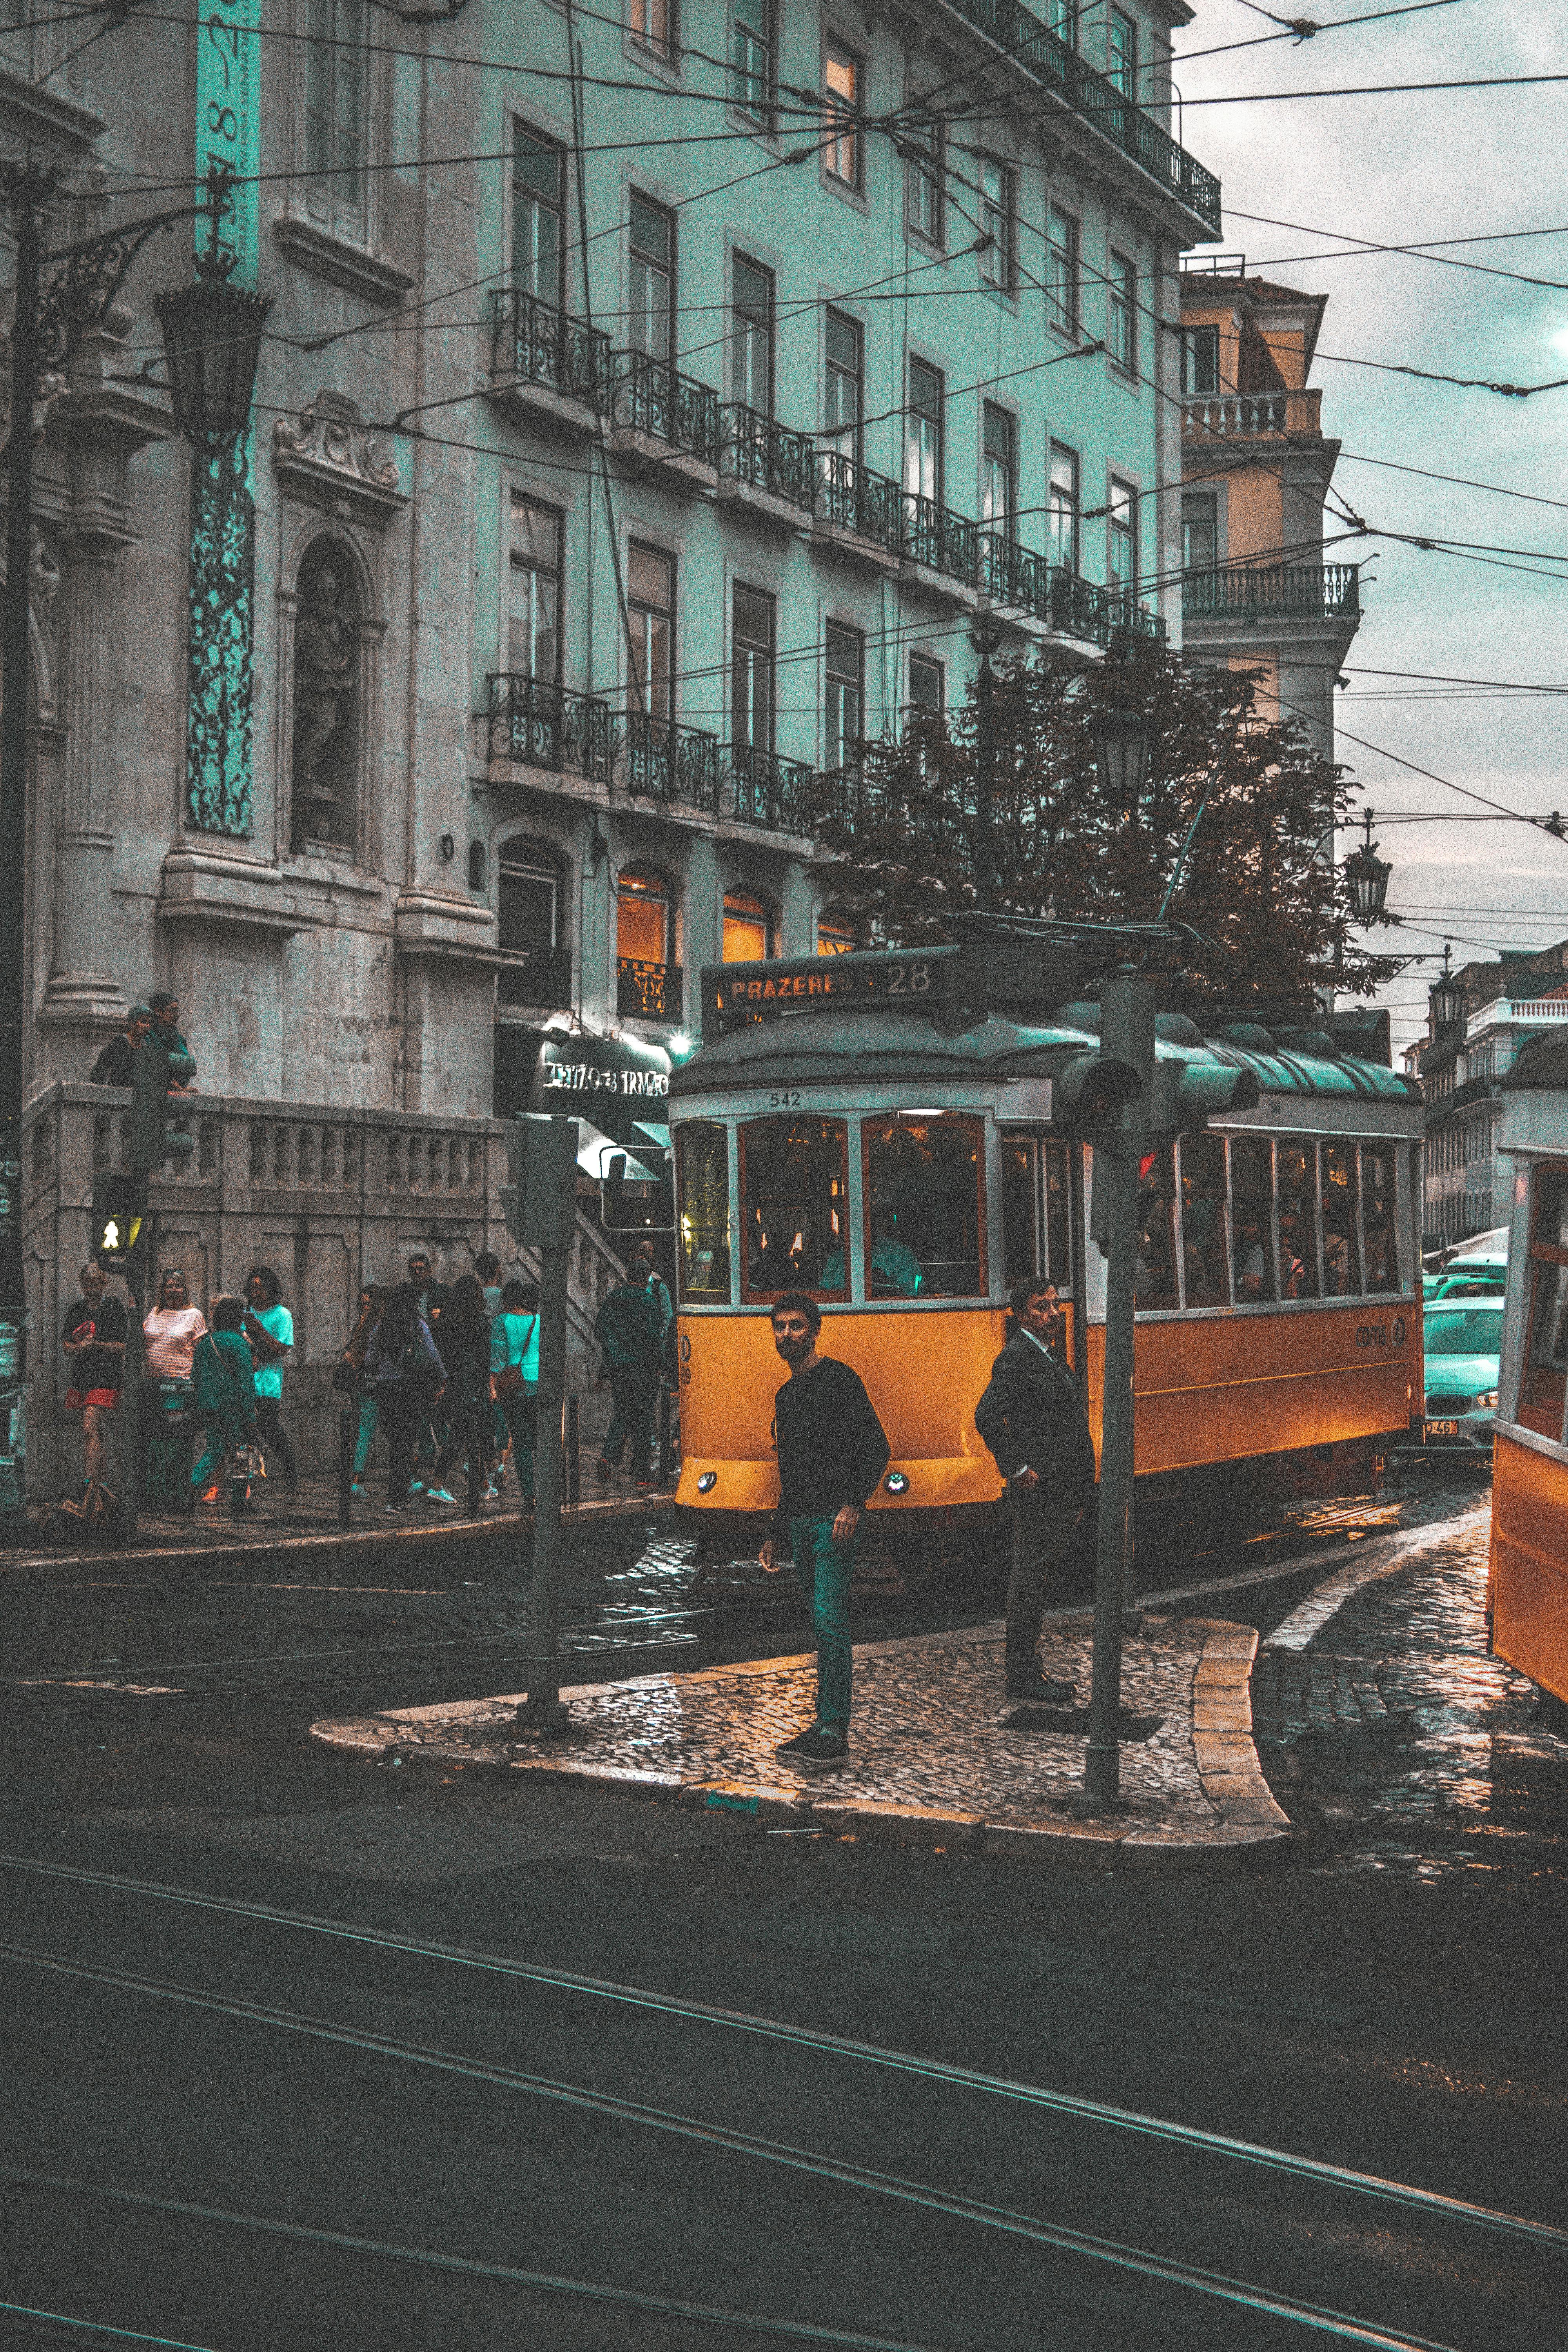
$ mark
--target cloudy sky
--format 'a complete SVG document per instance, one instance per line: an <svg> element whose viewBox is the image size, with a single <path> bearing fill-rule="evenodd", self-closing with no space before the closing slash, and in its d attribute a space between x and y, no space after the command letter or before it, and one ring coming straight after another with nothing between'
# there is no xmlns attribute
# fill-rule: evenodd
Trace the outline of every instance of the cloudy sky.
<svg viewBox="0 0 1568 2352"><path fill-rule="evenodd" d="M1198 16L1181 37L1182 142L1223 179L1226 251L1245 252L1248 267L1330 299L1312 380L1324 389L1324 430L1343 441L1334 488L1371 527L1480 543L1486 562L1370 540L1330 551L1363 562L1364 620L1351 656L1352 687L1339 696L1340 751L1377 814L1382 852L1395 866L1388 903L1405 918L1411 953L1454 942L1455 958L1568 939L1568 844L1486 813L1397 764L1401 759L1529 815L1568 806L1568 386L1523 400L1416 381L1347 362L1363 359L1526 385L1568 374L1568 84L1265 101L1267 92L1568 71L1568 10L1560 0L1465 0L1330 31L1388 0L1342 0L1310 12L1326 29L1298 47L1288 37L1199 58L1198 52L1270 35L1275 26L1239 0L1198 0ZM1386 991L1399 1045L1424 1028L1426 962ZM1386 245L1460 238L1446 256L1551 284L1394 254L1346 257L1350 239ZM1389 469L1373 459L1491 486L1478 489ZM1554 688L1555 693L1501 693L1502 686ZM1242 93L1246 105L1198 103Z"/></svg>

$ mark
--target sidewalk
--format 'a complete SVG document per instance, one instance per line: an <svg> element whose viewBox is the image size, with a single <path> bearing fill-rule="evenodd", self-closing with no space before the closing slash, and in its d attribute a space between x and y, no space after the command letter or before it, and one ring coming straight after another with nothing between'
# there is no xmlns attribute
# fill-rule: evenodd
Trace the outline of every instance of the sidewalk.
<svg viewBox="0 0 1568 2352"><path fill-rule="evenodd" d="M832 1773L804 1779L777 1761L773 1748L811 1720L816 1662L810 1654L566 1690L574 1727L565 1740L519 1744L511 1735L517 1696L408 1709L364 1718L317 1722L310 1736L319 1746L364 1760L458 1766L620 1789L630 1794L752 1815L763 1822L944 1849L1086 1862L1103 1869L1231 1866L1289 1848L1290 1824L1264 1783L1252 1738L1249 1678L1258 1638L1252 1628L1192 1618L1151 1622L1123 1651L1121 1780L1127 1811L1094 1821L1075 1821L1068 1806L1083 1780L1091 1631L1087 1611L1048 1623L1046 1671L1077 1680L1078 1703L1061 1709L1005 1701L1002 1625L858 1645L851 1763Z"/></svg>
<svg viewBox="0 0 1568 2352"><path fill-rule="evenodd" d="M216 1507L198 1505L188 1516L142 1511L136 1542L79 1546L40 1540L37 1546L0 1552L0 1570L78 1566L110 1559L121 1564L288 1549L290 1554L306 1546L317 1556L374 1545L427 1546L434 1542L516 1534L519 1517L517 1486L510 1478L500 1504L481 1502L478 1518L467 1515L467 1476L461 1471L450 1491L458 1498L455 1506L414 1501L397 1519L384 1515L385 1469L373 1470L365 1501L353 1500L350 1528L339 1527L337 1471L306 1472L291 1493L279 1476L267 1477L253 1489L258 1515L233 1520L226 1500ZM668 1505L669 1494L634 1487L627 1474L605 1482L594 1474L595 1455L584 1453L578 1505L563 1507L566 1523L643 1512Z"/></svg>

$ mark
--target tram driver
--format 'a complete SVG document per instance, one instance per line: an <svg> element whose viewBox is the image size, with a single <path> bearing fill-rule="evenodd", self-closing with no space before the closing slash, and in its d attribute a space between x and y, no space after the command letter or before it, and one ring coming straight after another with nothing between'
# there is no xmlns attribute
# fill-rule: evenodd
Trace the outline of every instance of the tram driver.
<svg viewBox="0 0 1568 2352"><path fill-rule="evenodd" d="M879 1206L876 1213L875 1234L868 1271L868 1295L873 1297L901 1297L911 1299L922 1295L923 1271L916 1253L895 1233L891 1213ZM828 1290L847 1288L844 1249L839 1245L829 1256L823 1271L823 1286Z"/></svg>

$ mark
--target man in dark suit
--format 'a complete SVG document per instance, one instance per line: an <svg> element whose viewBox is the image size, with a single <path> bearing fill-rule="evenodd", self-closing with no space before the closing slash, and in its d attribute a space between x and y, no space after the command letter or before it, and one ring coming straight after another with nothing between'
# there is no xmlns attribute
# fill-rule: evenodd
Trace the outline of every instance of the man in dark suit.
<svg viewBox="0 0 1568 2352"><path fill-rule="evenodd" d="M1014 1527L1010 1577L1006 1597L1006 1696L1062 1703L1072 1699L1075 1685L1044 1675L1037 1651L1048 1582L1083 1512L1096 1474L1093 1445L1078 1385L1058 1354L1064 1326L1054 1284L1037 1276L1016 1286L1009 1302L1018 1329L995 1360L989 1382L974 1411L975 1424L1006 1481Z"/></svg>

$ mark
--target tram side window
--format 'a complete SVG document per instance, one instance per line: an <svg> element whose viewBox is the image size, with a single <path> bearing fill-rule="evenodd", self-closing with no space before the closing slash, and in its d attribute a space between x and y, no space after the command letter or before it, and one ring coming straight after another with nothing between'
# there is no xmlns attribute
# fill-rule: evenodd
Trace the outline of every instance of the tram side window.
<svg viewBox="0 0 1568 2352"><path fill-rule="evenodd" d="M1272 1145L1266 1139L1237 1139L1231 1142L1232 1222L1232 1255L1236 1302L1240 1305L1273 1302L1278 1296L1272 1227Z"/></svg>
<svg viewBox="0 0 1568 2352"><path fill-rule="evenodd" d="M731 1288L730 1262L730 1212L727 1136L721 1125L689 1121L679 1128L678 1145L679 1185L679 1287L683 1301L729 1304Z"/></svg>
<svg viewBox="0 0 1568 2352"><path fill-rule="evenodd" d="M1357 1187L1357 1149L1355 1145L1326 1143L1321 1147L1323 1219L1324 1292L1328 1297L1358 1294L1362 1289L1356 1209Z"/></svg>
<svg viewBox="0 0 1568 2352"><path fill-rule="evenodd" d="M1040 1252L1041 1238L1038 1210L1039 1144L1031 1137L1005 1135L1002 1139L1002 1185L1004 1279L1007 1288L1044 1270Z"/></svg>
<svg viewBox="0 0 1568 2352"><path fill-rule="evenodd" d="M1047 1253L1047 1268L1060 1295L1067 1296L1072 1286L1070 1228L1069 1154L1066 1142L1052 1139L1042 1144L1044 1170L1044 1204Z"/></svg>
<svg viewBox="0 0 1568 2352"><path fill-rule="evenodd" d="M1542 1170L1536 1176L1531 1222L1531 1264L1530 1345L1523 1373L1518 1417L1523 1425L1561 1443L1563 1435L1565 1391L1568 1387L1568 1171Z"/></svg>
<svg viewBox="0 0 1568 2352"><path fill-rule="evenodd" d="M1280 1287L1283 1299L1315 1299L1321 1297L1316 1239L1317 1146L1310 1140L1284 1139L1278 1145L1279 1208Z"/></svg>
<svg viewBox="0 0 1568 2352"><path fill-rule="evenodd" d="M1135 1270L1135 1305L1138 1311L1173 1310L1178 1304L1173 1225L1174 1182L1170 1146L1142 1159L1140 1171L1139 1228Z"/></svg>
<svg viewBox="0 0 1568 2352"><path fill-rule="evenodd" d="M865 1159L867 1297L955 1297L984 1296L986 1288L983 1205L984 1131L981 1120L959 1116L932 1117L905 1113L867 1121L863 1129Z"/></svg>
<svg viewBox="0 0 1568 2352"><path fill-rule="evenodd" d="M1394 1156L1392 1148L1362 1146L1361 1163L1366 1289L1369 1294L1394 1292L1399 1289L1395 1224Z"/></svg>
<svg viewBox="0 0 1568 2352"><path fill-rule="evenodd" d="M740 1129L743 1295L748 1299L773 1297L797 1286L830 1299L848 1297L847 1250L847 1126L843 1120L798 1118L776 1118L749 1122Z"/></svg>
<svg viewBox="0 0 1568 2352"><path fill-rule="evenodd" d="M1224 1242L1226 1188L1225 1146L1221 1139L1206 1136L1183 1136L1179 1145L1182 1191L1184 1297L1187 1307L1229 1304L1229 1290Z"/></svg>

